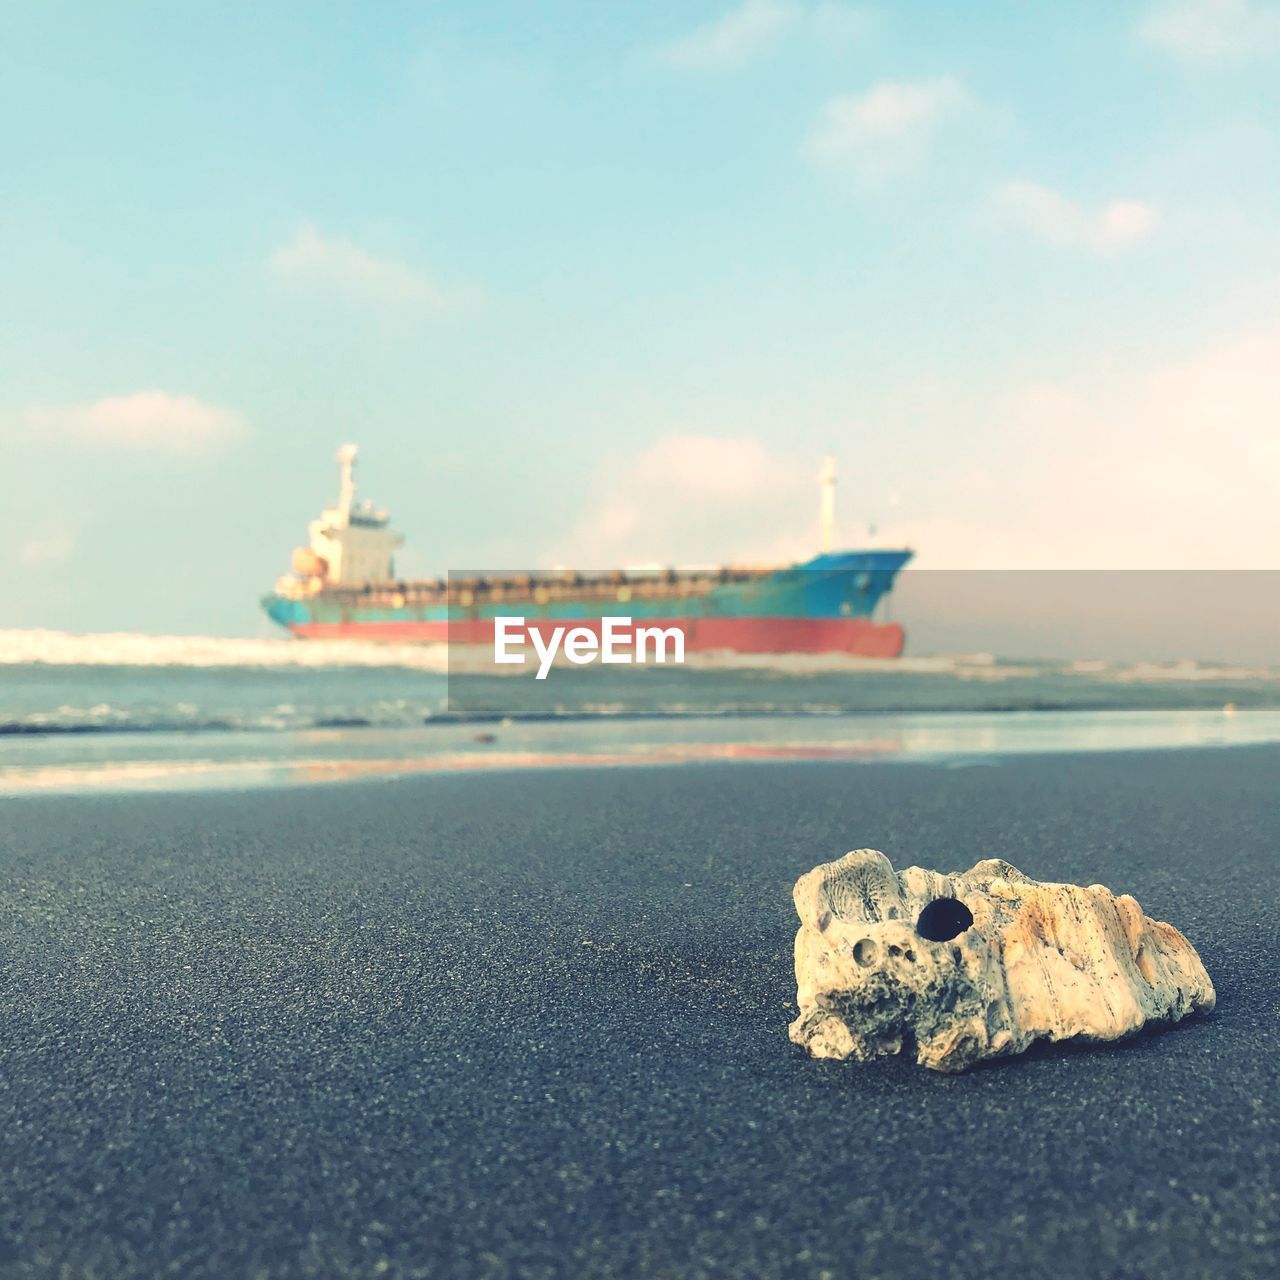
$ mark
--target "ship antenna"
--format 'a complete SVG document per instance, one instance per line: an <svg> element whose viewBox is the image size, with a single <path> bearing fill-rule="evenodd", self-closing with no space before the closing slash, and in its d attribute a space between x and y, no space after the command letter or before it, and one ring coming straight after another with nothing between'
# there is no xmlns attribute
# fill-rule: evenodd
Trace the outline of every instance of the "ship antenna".
<svg viewBox="0 0 1280 1280"><path fill-rule="evenodd" d="M829 456L824 459L821 480L821 550L825 555L833 550L834 521L834 508L836 477L836 462L834 457Z"/></svg>
<svg viewBox="0 0 1280 1280"><path fill-rule="evenodd" d="M353 444L345 444L339 450L337 456L341 469L341 476L339 500L339 509L344 519L349 519L353 505L356 488L354 477L354 469L358 451L357 446Z"/></svg>

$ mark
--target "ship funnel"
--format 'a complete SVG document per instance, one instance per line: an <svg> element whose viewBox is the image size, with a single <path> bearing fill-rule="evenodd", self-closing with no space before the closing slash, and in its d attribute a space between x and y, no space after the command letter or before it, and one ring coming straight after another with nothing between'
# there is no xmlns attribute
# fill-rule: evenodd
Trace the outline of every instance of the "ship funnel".
<svg viewBox="0 0 1280 1280"><path fill-rule="evenodd" d="M824 460L821 476L821 501L820 514L821 542L820 549L824 554L832 552L834 536L834 510L836 475L836 462L834 457L828 456Z"/></svg>

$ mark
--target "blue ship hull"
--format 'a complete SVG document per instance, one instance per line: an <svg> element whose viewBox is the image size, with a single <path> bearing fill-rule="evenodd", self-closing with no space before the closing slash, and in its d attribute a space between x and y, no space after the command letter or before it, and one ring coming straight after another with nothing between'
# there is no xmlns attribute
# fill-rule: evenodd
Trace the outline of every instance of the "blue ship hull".
<svg viewBox="0 0 1280 1280"><path fill-rule="evenodd" d="M724 570L664 574L620 573L593 575L452 575L446 580L418 583L384 583L353 587L325 587L311 594L268 596L263 605L270 616L297 636L413 642L490 643L495 617L520 616L528 621L573 622L590 627L609 615L682 628L688 648L767 652L846 652L878 657L898 656L905 640L900 625L873 621L876 609L913 553L905 550L868 550L826 554L796 565L772 570Z"/></svg>

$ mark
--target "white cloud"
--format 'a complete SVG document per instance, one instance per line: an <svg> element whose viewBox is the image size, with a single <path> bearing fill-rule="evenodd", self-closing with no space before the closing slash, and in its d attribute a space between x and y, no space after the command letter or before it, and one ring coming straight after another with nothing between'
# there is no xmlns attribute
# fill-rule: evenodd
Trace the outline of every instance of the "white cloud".
<svg viewBox="0 0 1280 1280"><path fill-rule="evenodd" d="M16 555L19 563L28 567L37 568L65 562L71 557L75 548L75 539L69 531L59 531L46 535L37 535L29 537L19 543Z"/></svg>
<svg viewBox="0 0 1280 1280"><path fill-rule="evenodd" d="M992 201L993 210L1000 221L1016 226L1051 244L1084 248L1098 252L1119 251L1150 237L1157 221L1156 211L1150 204L1132 199L1115 199L1096 211L1090 211L1048 187L1033 182L1020 180L1006 183L995 192Z"/></svg>
<svg viewBox="0 0 1280 1280"><path fill-rule="evenodd" d="M866 545L865 518L876 517L876 546L913 546L922 569L1280 569L1280 432L1280 327L1236 334L1178 358L1114 374L1110 360L1066 383L1015 386L975 400L965 385L940 388L938 404L951 429L938 435L925 457L898 443L865 458L866 431L892 435L889 419L847 431L838 501L838 546ZM538 560L586 569L626 565L795 562L813 554L818 544L818 456L749 437L673 434L601 465L591 503L563 541Z"/></svg>
<svg viewBox="0 0 1280 1280"><path fill-rule="evenodd" d="M678 565L794 559L813 554L817 544L818 461L800 461L774 453L755 439L672 433L635 454L611 459L601 470L596 499L548 560L581 568L600 568L615 565Z"/></svg>
<svg viewBox="0 0 1280 1280"><path fill-rule="evenodd" d="M1245 0L1168 0L1151 8L1138 27L1143 40L1185 60L1205 62L1266 55L1280 52L1280 6Z"/></svg>
<svg viewBox="0 0 1280 1280"><path fill-rule="evenodd" d="M376 256L351 241L322 234L315 226L308 223L301 226L292 240L275 251L269 259L269 270L278 278L293 284L338 293L348 297L383 303L426 307L438 310L447 309L461 297L447 293L408 265L392 258Z"/></svg>
<svg viewBox="0 0 1280 1280"><path fill-rule="evenodd" d="M150 389L123 396L107 397L85 406L34 407L25 414L28 426L35 431L73 437L96 444L188 454L206 453L247 433L247 425L240 413L206 404L193 397Z"/></svg>
<svg viewBox="0 0 1280 1280"><path fill-rule="evenodd" d="M883 529L883 537L915 544L921 568L1280 569L1280 439L1273 426L1280 417L1280 329L1241 334L1176 361L1115 378L1070 386L1033 386L1012 392L985 415L995 426L969 440L968 453L984 464L950 486L946 499L924 518Z"/></svg>
<svg viewBox="0 0 1280 1280"><path fill-rule="evenodd" d="M827 101L805 144L805 153L814 163L838 171L846 171L866 180L879 180L919 163L942 124L973 104L969 93L959 79L947 76L916 82L881 82L864 93L839 96Z"/></svg>
<svg viewBox="0 0 1280 1280"><path fill-rule="evenodd" d="M799 30L808 31L814 38L826 42L844 42L863 34L867 19L863 10L828 0L814 4L793 0L744 0L735 7L656 51L657 60L672 68L691 71L736 69L746 65L777 45L784 36Z"/></svg>
<svg viewBox="0 0 1280 1280"><path fill-rule="evenodd" d="M783 0L744 0L738 7L697 28L688 35L664 47L659 53L660 60L673 67L684 70L732 68L742 66L767 48L796 21L797 7Z"/></svg>

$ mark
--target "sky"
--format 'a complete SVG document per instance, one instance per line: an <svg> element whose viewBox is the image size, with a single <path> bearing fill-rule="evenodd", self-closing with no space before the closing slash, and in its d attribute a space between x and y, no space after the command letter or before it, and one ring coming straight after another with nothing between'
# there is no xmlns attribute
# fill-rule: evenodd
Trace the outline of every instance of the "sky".
<svg viewBox="0 0 1280 1280"><path fill-rule="evenodd" d="M816 549L820 461L838 458L840 543L913 546L923 568L1280 568L1280 3L1235 0L842 4L832 0L595 0L164 4L49 1L0 6L0 441L5 451L0 627L265 635L258 603L337 486L335 449L358 442L362 493L388 506L406 538L400 572L787 559Z"/></svg>

